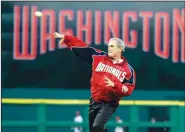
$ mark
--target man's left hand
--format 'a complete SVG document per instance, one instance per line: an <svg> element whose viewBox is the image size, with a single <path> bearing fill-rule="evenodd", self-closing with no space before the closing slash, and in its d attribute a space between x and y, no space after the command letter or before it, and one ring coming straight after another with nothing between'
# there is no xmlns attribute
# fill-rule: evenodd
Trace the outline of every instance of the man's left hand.
<svg viewBox="0 0 185 132"><path fill-rule="evenodd" d="M105 86L109 87L107 86L114 87L114 82L111 81L108 77L104 76L104 81L107 85Z"/></svg>

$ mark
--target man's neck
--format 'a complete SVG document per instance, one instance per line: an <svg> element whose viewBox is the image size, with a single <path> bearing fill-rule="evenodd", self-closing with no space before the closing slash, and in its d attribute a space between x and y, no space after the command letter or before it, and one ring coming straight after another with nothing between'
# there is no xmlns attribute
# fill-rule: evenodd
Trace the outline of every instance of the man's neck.
<svg viewBox="0 0 185 132"><path fill-rule="evenodd" d="M121 56L116 56L118 57L114 57L113 60L113 61L117 61L121 60Z"/></svg>

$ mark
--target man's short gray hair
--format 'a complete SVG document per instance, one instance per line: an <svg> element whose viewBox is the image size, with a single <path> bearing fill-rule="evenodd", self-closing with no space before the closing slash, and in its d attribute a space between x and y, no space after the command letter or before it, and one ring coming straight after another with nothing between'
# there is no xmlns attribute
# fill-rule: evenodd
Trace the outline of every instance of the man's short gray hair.
<svg viewBox="0 0 185 132"><path fill-rule="evenodd" d="M113 40L117 41L117 45L118 47L122 47L124 52L125 50L125 44L121 39L117 38L111 38L109 41L109 42Z"/></svg>

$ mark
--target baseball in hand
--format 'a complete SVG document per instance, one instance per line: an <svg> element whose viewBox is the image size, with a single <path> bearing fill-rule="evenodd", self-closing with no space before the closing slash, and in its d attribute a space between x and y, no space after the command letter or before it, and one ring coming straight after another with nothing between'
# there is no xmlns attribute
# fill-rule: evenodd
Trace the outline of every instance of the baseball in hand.
<svg viewBox="0 0 185 132"><path fill-rule="evenodd" d="M36 11L35 14L35 16L40 17L42 17L42 12L38 11Z"/></svg>

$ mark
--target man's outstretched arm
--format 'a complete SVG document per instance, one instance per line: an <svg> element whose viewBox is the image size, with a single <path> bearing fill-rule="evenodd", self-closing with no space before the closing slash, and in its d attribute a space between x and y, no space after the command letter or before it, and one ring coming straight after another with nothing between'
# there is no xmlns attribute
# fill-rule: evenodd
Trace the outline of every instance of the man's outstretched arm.
<svg viewBox="0 0 185 132"><path fill-rule="evenodd" d="M81 40L76 37L67 35L60 34L56 32L52 34L55 36L53 37L61 39L60 42L60 44L66 44L68 48L70 48L75 54L76 55L82 59L83 60L89 63L90 64L92 64L93 60L92 56L95 55L106 55L106 53L100 50L98 50L94 48L87 46L85 42Z"/></svg>
<svg viewBox="0 0 185 132"><path fill-rule="evenodd" d="M54 32L53 35L56 39L57 38L61 39L60 42L60 44L65 44L69 47L68 48L72 49L70 48L77 47L88 47L85 42L81 40L76 37L62 34L60 34L56 32Z"/></svg>

